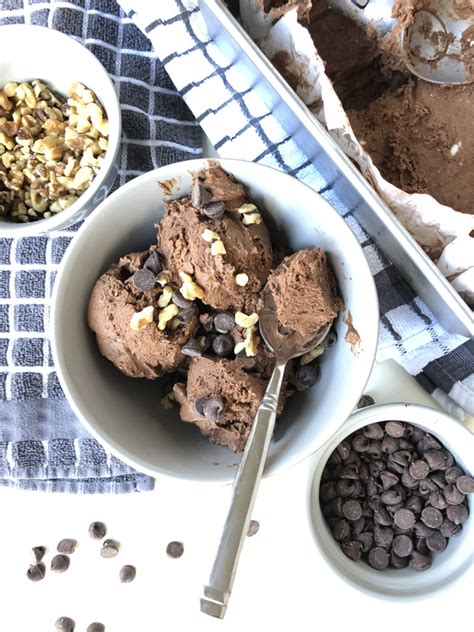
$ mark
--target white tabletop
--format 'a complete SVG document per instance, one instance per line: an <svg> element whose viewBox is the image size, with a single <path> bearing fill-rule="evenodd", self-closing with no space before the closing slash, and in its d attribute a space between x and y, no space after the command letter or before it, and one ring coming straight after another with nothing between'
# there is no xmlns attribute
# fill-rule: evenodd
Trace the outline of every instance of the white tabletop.
<svg viewBox="0 0 474 632"><path fill-rule="evenodd" d="M375 630L398 631L401 627L446 632L459 622L469 620L474 575L472 571L447 592L421 603L389 604L367 596L348 586L328 568L314 546L306 513L306 499L311 463L310 458L287 472L263 481L253 516L260 522L260 531L245 543L230 604L224 621L211 619L199 612L199 598L213 558L230 493L230 487L197 486L166 479L158 480L154 492L113 496L76 496L0 490L1 521L0 612L0 630L7 632L54 632L54 621L60 616L70 616L77 622L76 631L85 631L91 621L102 621L108 632L176 631L249 630L317 630L322 626L354 632ZM435 402L394 362L388 361L376 366L366 391L379 403L399 400L436 406ZM69 570L63 574L48 573L40 583L29 582L25 574L31 559L31 546L48 545L47 568L59 540L66 537L76 538L81 544L72 556ZM122 549L115 559L102 559L99 554L100 544L87 535L88 524L95 520L104 521L109 527L109 536L122 542ZM119 568L127 562L137 567L137 577L132 584L120 584L118 577ZM172 539L184 542L184 555L179 559L169 559L166 554L166 546Z"/></svg>

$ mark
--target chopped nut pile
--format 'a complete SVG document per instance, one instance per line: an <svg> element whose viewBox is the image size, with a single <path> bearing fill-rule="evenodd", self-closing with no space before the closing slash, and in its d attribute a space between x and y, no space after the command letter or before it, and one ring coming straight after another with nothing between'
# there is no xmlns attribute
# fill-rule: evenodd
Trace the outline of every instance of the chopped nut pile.
<svg viewBox="0 0 474 632"><path fill-rule="evenodd" d="M34 80L30 83L8 82L0 91L0 217L16 222L28 222L50 217L72 205L89 186L101 167L108 147L109 125L103 109L94 92L78 82L70 86L67 100L58 96L44 83L39 80Z"/></svg>

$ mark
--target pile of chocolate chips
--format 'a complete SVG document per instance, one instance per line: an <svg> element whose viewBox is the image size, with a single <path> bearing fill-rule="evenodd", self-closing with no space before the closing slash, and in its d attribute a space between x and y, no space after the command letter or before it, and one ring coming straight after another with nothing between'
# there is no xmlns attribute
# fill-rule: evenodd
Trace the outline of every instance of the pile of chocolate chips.
<svg viewBox="0 0 474 632"><path fill-rule="evenodd" d="M449 538L460 531L469 514L466 495L474 492L474 479L456 465L453 455L439 443L437 439L416 426L398 421L369 424L352 434L339 444L328 459L322 475L319 498L325 520L346 556L355 561L364 560L374 569L381 570L390 567L397 569L408 567L418 570L427 570L432 564L432 553L444 551Z"/></svg>

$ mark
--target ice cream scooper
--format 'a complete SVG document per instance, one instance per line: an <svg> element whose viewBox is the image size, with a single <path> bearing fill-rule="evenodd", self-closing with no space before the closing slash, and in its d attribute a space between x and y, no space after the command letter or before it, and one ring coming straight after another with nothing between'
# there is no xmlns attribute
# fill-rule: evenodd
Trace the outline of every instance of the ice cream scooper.
<svg viewBox="0 0 474 632"><path fill-rule="evenodd" d="M328 0L328 4L362 25L374 27L383 37L396 28L400 31L400 40L403 60L410 71L420 78L430 82L444 84L458 84L471 83L474 79L474 7L470 0L406 0L398 3L398 8L405 8L406 25L392 16L392 11L396 3L392 0Z"/></svg>
<svg viewBox="0 0 474 632"><path fill-rule="evenodd" d="M279 398L286 366L290 359L300 356L323 343L332 325L332 321L319 329L310 339L304 338L296 332L282 329L279 325L276 313L276 306L268 286L264 292L264 306L259 315L260 332L265 341L276 357L276 364L254 421L233 485L231 502L210 576L201 599L201 611L207 614L221 619L224 617L231 592L240 554L248 529L252 510L262 475L275 423Z"/></svg>

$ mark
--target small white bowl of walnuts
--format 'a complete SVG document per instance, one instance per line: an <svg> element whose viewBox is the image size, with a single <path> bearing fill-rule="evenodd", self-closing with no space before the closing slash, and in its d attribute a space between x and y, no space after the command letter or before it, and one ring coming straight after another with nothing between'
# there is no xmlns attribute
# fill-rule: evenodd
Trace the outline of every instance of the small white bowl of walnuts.
<svg viewBox="0 0 474 632"><path fill-rule="evenodd" d="M74 39L62 33L43 27L27 25L0 26L0 236L15 237L47 232L66 227L83 219L105 198L116 177L121 133L121 118L119 101L112 82L104 67L94 55Z"/></svg>

